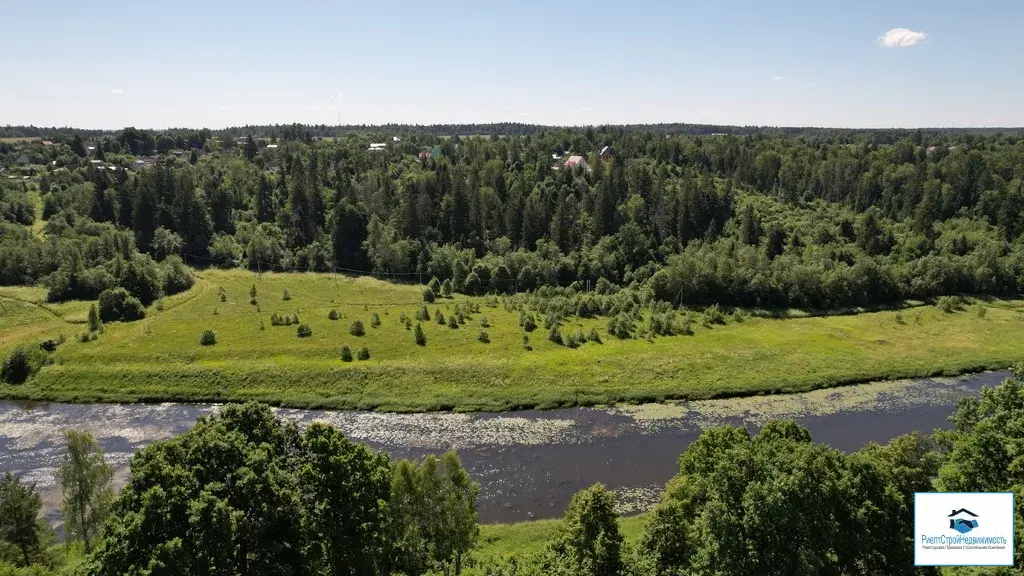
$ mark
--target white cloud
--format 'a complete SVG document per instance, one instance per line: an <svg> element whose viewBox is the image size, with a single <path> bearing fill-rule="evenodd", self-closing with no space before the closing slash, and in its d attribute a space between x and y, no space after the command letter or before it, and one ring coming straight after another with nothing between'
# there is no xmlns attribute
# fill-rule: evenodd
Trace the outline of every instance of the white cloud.
<svg viewBox="0 0 1024 576"><path fill-rule="evenodd" d="M914 46L925 40L928 36L923 32L915 31L905 28L895 28L890 30L883 35L878 37L876 41L879 46L889 48L898 48Z"/></svg>
<svg viewBox="0 0 1024 576"><path fill-rule="evenodd" d="M112 94L119 94L123 93L123 90L120 88L115 88L112 90Z"/></svg>
<svg viewBox="0 0 1024 576"><path fill-rule="evenodd" d="M338 107L331 106L326 110L330 112L334 112L338 111Z"/></svg>
<svg viewBox="0 0 1024 576"><path fill-rule="evenodd" d="M783 80L783 77L781 76L775 76L771 79L774 81L779 81Z"/></svg>

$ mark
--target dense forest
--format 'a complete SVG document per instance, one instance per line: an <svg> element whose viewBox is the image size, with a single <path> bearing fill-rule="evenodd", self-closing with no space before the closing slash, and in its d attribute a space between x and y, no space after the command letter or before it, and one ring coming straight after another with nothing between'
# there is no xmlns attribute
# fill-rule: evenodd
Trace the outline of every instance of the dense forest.
<svg viewBox="0 0 1024 576"><path fill-rule="evenodd" d="M3 194L0 198L0 283L45 283L52 299L93 298L106 289L121 285L145 304L191 284L183 265L342 272L425 283L434 277L463 293L519 292L543 288L553 293L612 293L627 287L644 300L675 304L834 309L956 294L1007 295L1024 289L1024 139L1021 134L977 134L966 131L874 131L741 129L741 135L676 134L666 126L564 129L491 124L508 130L500 136L437 136L434 130L405 127L322 140L316 126L234 128L237 138L207 130L152 132L130 128L103 137L55 132L51 141L0 142ZM487 132L471 125L451 132Z"/></svg>
<svg viewBox="0 0 1024 576"><path fill-rule="evenodd" d="M644 519L641 536L627 542L620 528L615 495L598 484L575 495L558 528L538 553L481 554L476 509L477 490L454 453L417 462L396 461L351 441L332 426L317 422L301 431L263 405L230 406L200 420L191 431L140 450L131 461L131 479L118 497L110 484L112 469L88 433L67 431L67 452L56 474L65 494L62 507L67 537L85 556L68 557L61 546L49 546L53 534L38 518L42 503L33 483L7 474L0 484L0 574L15 576L160 574L346 575L629 576L717 575L728 576L786 576L910 574L942 575L938 568L914 567L912 511L915 491L1021 491L1020 431L1024 423L1024 366L1011 379L974 397L963 397L950 420L953 430L900 436L886 445L870 444L850 455L812 441L808 430L791 421L768 422L755 434L740 426L709 428L679 456L677 474L667 485L659 503ZM987 572L957 571L951 574L1020 574L1017 568ZM1024 532L1019 503L1013 537L1019 541ZM1018 546L1013 559L1019 565L1023 555Z"/></svg>

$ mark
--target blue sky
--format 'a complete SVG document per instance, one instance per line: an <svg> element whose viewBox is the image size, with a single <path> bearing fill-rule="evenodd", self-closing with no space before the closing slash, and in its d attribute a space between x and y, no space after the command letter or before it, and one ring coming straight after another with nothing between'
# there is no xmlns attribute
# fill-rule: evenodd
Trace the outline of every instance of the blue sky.
<svg viewBox="0 0 1024 576"><path fill-rule="evenodd" d="M205 126L277 123L454 123L512 121L546 124L681 122L732 124L880 127L1024 126L1024 44L1019 38L1024 1L881 0L717 1L648 0L569 2L464 0L404 1L274 1L178 0L172 2L0 0L0 21L4 22L5 63L0 69L0 124L66 125L91 128Z"/></svg>

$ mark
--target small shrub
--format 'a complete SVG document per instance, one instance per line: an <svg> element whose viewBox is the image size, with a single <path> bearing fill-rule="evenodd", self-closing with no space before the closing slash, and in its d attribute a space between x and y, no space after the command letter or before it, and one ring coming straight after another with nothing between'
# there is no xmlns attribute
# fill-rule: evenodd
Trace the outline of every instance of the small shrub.
<svg viewBox="0 0 1024 576"><path fill-rule="evenodd" d="M532 315L526 315L526 316L522 324L523 329L527 332L531 332L535 330L537 326Z"/></svg>
<svg viewBox="0 0 1024 576"><path fill-rule="evenodd" d="M338 310L332 309L328 314L328 319L332 321L335 321L339 319L339 315L337 311Z"/></svg>
<svg viewBox="0 0 1024 576"><path fill-rule="evenodd" d="M426 346L426 338L421 325L418 322L415 329L415 341L417 345L422 346Z"/></svg>
<svg viewBox="0 0 1024 576"><path fill-rule="evenodd" d="M905 321L902 313L898 312L894 315L894 319L896 323L901 325L905 324Z"/></svg>
<svg viewBox="0 0 1024 576"><path fill-rule="evenodd" d="M633 337L633 331L634 327L632 322L625 314L619 314L609 319L608 326L608 333L619 339L629 339Z"/></svg>
<svg viewBox="0 0 1024 576"><path fill-rule="evenodd" d="M164 301L161 297L161 299L157 301L155 308L158 312L161 312L165 310Z"/></svg>
<svg viewBox="0 0 1024 576"><path fill-rule="evenodd" d="M435 313L435 317L436 321L439 325L445 325L447 322L445 317L441 311L436 309Z"/></svg>
<svg viewBox="0 0 1024 576"><path fill-rule="evenodd" d="M587 335L587 339L588 341L600 344L603 343L596 328L591 328Z"/></svg>
<svg viewBox="0 0 1024 576"><path fill-rule="evenodd" d="M254 306L258 305L258 299L255 297L250 297L249 302L249 304Z"/></svg>
<svg viewBox="0 0 1024 576"><path fill-rule="evenodd" d="M480 326L483 328L488 328L490 325L488 318L486 316L482 316L480 320Z"/></svg>
<svg viewBox="0 0 1024 576"><path fill-rule="evenodd" d="M548 336L548 340L558 345L563 345L564 341L558 326L557 324L552 326L549 332Z"/></svg>
<svg viewBox="0 0 1024 576"><path fill-rule="evenodd" d="M219 298L222 303L227 301L227 297L225 292L221 292Z"/></svg>
<svg viewBox="0 0 1024 576"><path fill-rule="evenodd" d="M50 360L46 354L38 350L32 350L22 345L12 350L0 366L0 379L10 384L20 384L24 382Z"/></svg>
<svg viewBox="0 0 1024 576"><path fill-rule="evenodd" d="M95 304L91 304L88 314L88 324L90 332L97 332L101 329L101 325L99 315ZM159 302L158 307L159 309Z"/></svg>
<svg viewBox="0 0 1024 576"><path fill-rule="evenodd" d="M461 311L457 312L455 316L456 320L460 325L465 324L466 318L463 313Z"/></svg>
<svg viewBox="0 0 1024 576"><path fill-rule="evenodd" d="M446 279L442 284L441 289L441 295L446 298L451 298L452 292L452 284L450 279Z"/></svg>
<svg viewBox="0 0 1024 576"><path fill-rule="evenodd" d="M257 290L255 284L252 284L249 293L251 299L255 299L258 295Z"/></svg>
<svg viewBox="0 0 1024 576"><path fill-rule="evenodd" d="M351 349L348 344L342 345L340 357L342 361L347 362L353 362L353 355Z"/></svg>
<svg viewBox="0 0 1024 576"><path fill-rule="evenodd" d="M432 277L427 286L435 295L439 294L441 290L441 284L436 276Z"/></svg>
<svg viewBox="0 0 1024 576"><path fill-rule="evenodd" d="M357 354L357 359L361 361L368 360L370 359L370 353L367 347L361 347Z"/></svg>
<svg viewBox="0 0 1024 576"><path fill-rule="evenodd" d="M427 303L433 303L436 299L436 295L434 291L429 287L428 287L423 290L422 296L423 294L423 301Z"/></svg>
<svg viewBox="0 0 1024 576"><path fill-rule="evenodd" d="M692 321L690 317L685 317L679 330L680 334L689 336L694 334L692 326Z"/></svg>
<svg viewBox="0 0 1024 576"><path fill-rule="evenodd" d="M306 338L311 337L313 333L311 328L308 324L302 323L297 328L297 338Z"/></svg>
<svg viewBox="0 0 1024 576"><path fill-rule="evenodd" d="M404 324L406 323L408 319L406 314L403 310L400 315L399 321L400 323Z"/></svg>
<svg viewBox="0 0 1024 576"><path fill-rule="evenodd" d="M99 293L98 308L99 317L102 322L108 322L117 321L128 322L143 319L145 315L145 311L140 301L123 288L112 288Z"/></svg>
<svg viewBox="0 0 1024 576"><path fill-rule="evenodd" d="M83 332L79 334L79 342L83 343L87 343L91 341L91 333L89 332Z"/></svg>
<svg viewBox="0 0 1024 576"><path fill-rule="evenodd" d="M217 315L219 314L218 307L215 307L213 311L213 315Z"/></svg>
<svg viewBox="0 0 1024 576"><path fill-rule="evenodd" d="M716 324L725 324L725 316L717 304L713 304L706 308L703 313L703 320L704 325L709 326Z"/></svg>
<svg viewBox="0 0 1024 576"><path fill-rule="evenodd" d="M490 342L488 334L485 330L481 330L481 331L478 336L478 340L483 343L485 343L485 344Z"/></svg>
<svg viewBox="0 0 1024 576"><path fill-rule="evenodd" d="M415 316L417 321L422 322L430 320L430 315L428 310L425 305L421 305L420 309L417 312Z"/></svg>
<svg viewBox="0 0 1024 576"><path fill-rule="evenodd" d="M448 324L449 328L453 329L457 329L459 328L459 324L455 316L450 316L448 320Z"/></svg>
<svg viewBox="0 0 1024 576"><path fill-rule="evenodd" d="M376 328L380 326L381 322L380 318L377 312L373 312L371 315L370 326Z"/></svg>
<svg viewBox="0 0 1024 576"><path fill-rule="evenodd" d="M938 299L936 306L942 311L946 313L952 313L963 309L963 299L958 296L943 296Z"/></svg>
<svg viewBox="0 0 1024 576"><path fill-rule="evenodd" d="M532 348L530 344L529 337L527 334L523 334L523 338L522 338L524 350L528 351L532 351Z"/></svg>
<svg viewBox="0 0 1024 576"><path fill-rule="evenodd" d="M977 314L978 318L984 319L986 317L987 313L987 309L985 306L979 305L977 308Z"/></svg>
<svg viewBox="0 0 1024 576"><path fill-rule="evenodd" d="M270 318L271 326L279 326L285 323L284 322L283 319L275 313L272 313Z"/></svg>
<svg viewBox="0 0 1024 576"><path fill-rule="evenodd" d="M299 324L300 321L298 315L296 314L292 316L291 323L294 324Z"/></svg>
<svg viewBox="0 0 1024 576"><path fill-rule="evenodd" d="M200 344L203 346L211 346L216 344L216 339L215 332L210 329L206 329L202 334L200 338Z"/></svg>
<svg viewBox="0 0 1024 576"><path fill-rule="evenodd" d="M261 317L260 322L259 330L261 331L264 331L266 327L264 322Z"/></svg>
<svg viewBox="0 0 1024 576"><path fill-rule="evenodd" d="M411 319L407 318L406 317L405 323L405 327L407 330L411 330L412 328L412 323Z"/></svg>
<svg viewBox="0 0 1024 576"><path fill-rule="evenodd" d="M290 291L286 288L283 291L282 300L286 301L290 301L292 298Z"/></svg>
<svg viewBox="0 0 1024 576"><path fill-rule="evenodd" d="M740 309L735 309L732 314L733 320L738 323L743 323L745 319L745 316Z"/></svg>
<svg viewBox="0 0 1024 576"><path fill-rule="evenodd" d="M354 336L360 337L365 334L365 329L362 321L357 319L350 325L349 333Z"/></svg>

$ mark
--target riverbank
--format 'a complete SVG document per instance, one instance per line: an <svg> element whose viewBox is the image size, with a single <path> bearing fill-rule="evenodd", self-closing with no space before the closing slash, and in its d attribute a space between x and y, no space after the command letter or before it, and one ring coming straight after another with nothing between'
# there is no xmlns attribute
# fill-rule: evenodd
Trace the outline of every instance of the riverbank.
<svg viewBox="0 0 1024 576"><path fill-rule="evenodd" d="M79 302L43 307L41 288L0 288L4 311L0 318L0 354L19 344L37 345L43 338L66 338L49 364L24 385L0 385L0 398L60 402L214 402L258 400L278 406L411 412L438 411L494 411L685 400L795 392L879 380L953 375L1005 368L1023 360L1024 302L1005 300L977 301L954 313L931 306L839 316L791 318L727 317L726 324L693 324L694 334L623 340L607 335L607 319L573 318L563 324L562 334L597 329L604 343L589 342L574 350L551 342L542 326L529 335L529 350L524 346L518 311L506 309L500 301L458 296L428 305L432 320L421 322L427 345L419 347L401 317L413 318L421 305L420 286L390 284L371 279L309 274L255 274L237 271L205 271L192 290L150 307L144 321L108 324L95 342L78 342L87 305ZM295 326L273 326L271 314L297 316L312 329L312 337L298 339ZM457 329L437 323L437 314L455 316L457 308L479 307ZM345 343L354 351L366 346L371 359L344 363L339 352ZM201 347L198 339L206 328L216 332L217 344ZM349 333L356 319L364 324L364 336ZM258 295L253 304L248 293L254 286ZM480 331L487 331L487 343L481 342ZM341 319L327 318L333 309Z"/></svg>
<svg viewBox="0 0 1024 576"><path fill-rule="evenodd" d="M631 515L651 509L666 482L676 473L678 456L707 428L724 424L741 425L753 431L773 420L793 420L809 429L814 439L845 452L857 451L869 442L885 443L902 434L950 427L947 418L961 396L977 395L983 386L995 386L1010 376L1008 372L992 372L962 378L882 382L796 394L696 401L692 402L513 412L500 414L436 413L401 414L359 411L276 409L278 415L304 428L313 422L325 422L340 429L347 437L398 459L415 459L456 449L470 477L481 485L477 507L482 523L509 523L561 517L574 494L598 481L615 492L620 514ZM61 495L54 476L65 451L60 431L70 428L85 429L95 437L115 470L116 484L127 482L131 457L147 445L188 431L199 417L218 411L218 405L170 404L47 404L0 401L0 473L8 470L36 484L44 502L44 516L55 522Z"/></svg>

